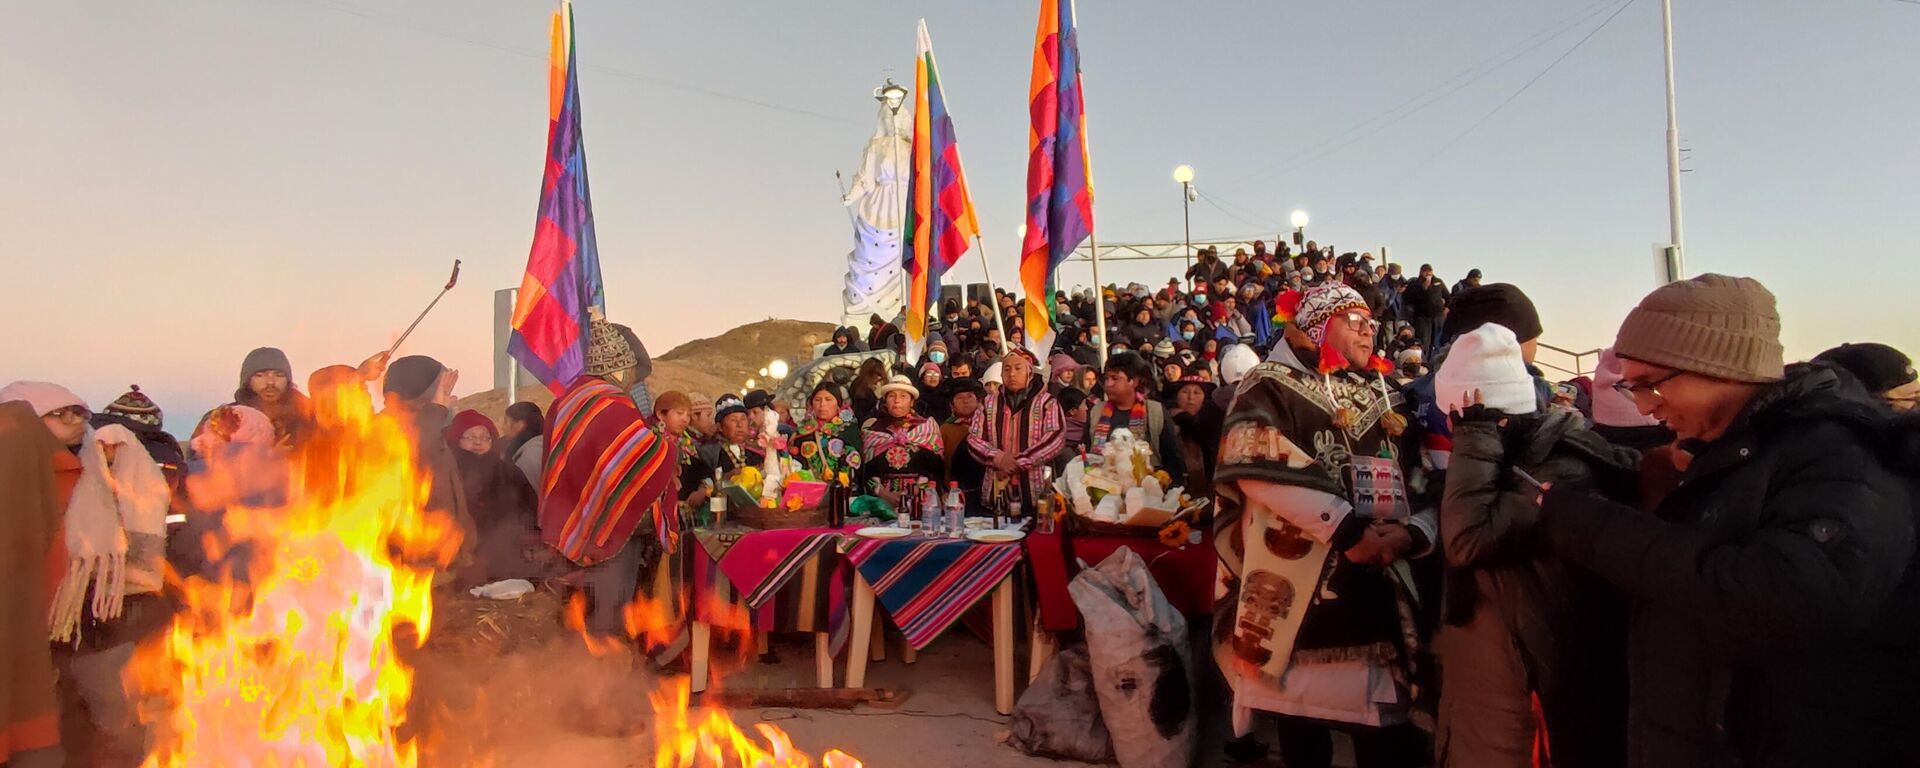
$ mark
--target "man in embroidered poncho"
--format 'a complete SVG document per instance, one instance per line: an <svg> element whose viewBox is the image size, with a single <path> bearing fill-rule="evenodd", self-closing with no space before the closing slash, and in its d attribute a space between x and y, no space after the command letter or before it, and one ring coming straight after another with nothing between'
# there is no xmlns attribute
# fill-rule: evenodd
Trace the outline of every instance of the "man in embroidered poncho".
<svg viewBox="0 0 1920 768"><path fill-rule="evenodd" d="M1214 632L1215 658L1232 689L1235 734L1247 734L1254 709L1281 714L1279 743L1285 765L1294 768L1330 765L1332 729L1351 735L1359 768L1424 765L1424 736L1407 721L1413 700L1411 666L1418 641L1403 560L1429 552L1436 528L1432 511L1412 515L1404 478L1413 456L1397 444L1406 424L1398 397L1381 378L1386 364L1373 354L1374 322L1363 298L1350 288L1332 282L1278 299L1279 318L1290 319L1287 342L1243 380L1227 416L1216 479L1219 506L1215 540L1221 562Z"/></svg>
<svg viewBox="0 0 1920 768"><path fill-rule="evenodd" d="M1037 360L1029 351L1016 347L1001 360L1003 383L1001 391L988 394L980 410L974 415L969 428L968 449L988 470L971 506L976 509L993 503L996 486L1004 487L1008 493L1024 499L1033 498L1032 491L1044 484L1044 472L1064 447L1064 420L1058 405L1047 391L1046 381L1032 375Z"/></svg>
<svg viewBox="0 0 1920 768"><path fill-rule="evenodd" d="M630 391L644 391L642 360L629 333L596 317L592 321L584 374L551 406L548 451L543 476L539 521L544 541L576 565L586 567L587 629L600 635L616 635L624 631L623 608L633 600L642 568L676 546L679 527L677 503L678 446L647 424L647 411Z"/></svg>

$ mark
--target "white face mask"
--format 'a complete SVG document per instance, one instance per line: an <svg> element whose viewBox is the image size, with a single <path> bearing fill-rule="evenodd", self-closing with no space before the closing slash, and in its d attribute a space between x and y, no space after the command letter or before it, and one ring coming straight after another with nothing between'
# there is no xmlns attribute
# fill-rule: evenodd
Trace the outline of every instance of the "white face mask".
<svg viewBox="0 0 1920 768"><path fill-rule="evenodd" d="M947 356L945 352L941 350L933 350L928 353L928 359L932 362L939 364L944 364Z"/></svg>

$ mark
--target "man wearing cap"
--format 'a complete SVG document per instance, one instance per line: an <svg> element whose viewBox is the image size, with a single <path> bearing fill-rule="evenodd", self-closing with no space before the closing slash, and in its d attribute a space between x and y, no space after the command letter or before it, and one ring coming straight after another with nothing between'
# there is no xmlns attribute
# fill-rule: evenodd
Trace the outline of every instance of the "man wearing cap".
<svg viewBox="0 0 1920 768"><path fill-rule="evenodd" d="M1671 427L1688 459L1680 480L1651 513L1605 500L1582 488L1554 486L1542 496L1539 526L1547 546L1627 593L1634 604L1629 627L1629 766L1725 766L1912 765L1920 753L1909 714L1920 683L1920 635L1912 626L1920 605L1908 570L1915 544L1911 465L1892 468L1875 444L1886 423L1885 408L1824 365L1785 367L1774 295L1754 279L1708 274L1656 288L1627 315L1612 347L1622 363L1618 389L1631 395L1638 409Z"/></svg>
<svg viewBox="0 0 1920 768"><path fill-rule="evenodd" d="M714 404L717 438L701 447L701 458L708 467L719 470L723 475L729 475L743 467L759 467L764 459L764 453L753 443L753 427L744 401L738 395L726 394L717 399Z"/></svg>
<svg viewBox="0 0 1920 768"><path fill-rule="evenodd" d="M586 593L589 603L587 630L608 637L624 636L623 609L633 598L642 568L677 548L679 528L678 500L679 446L646 421L652 412L650 403L644 408L631 393L644 390L641 357L627 333L596 316L591 318L584 372L549 409L551 426L539 518L543 540L574 564L586 568Z"/></svg>
<svg viewBox="0 0 1920 768"><path fill-rule="evenodd" d="M1281 758L1291 768L1324 768L1332 763L1330 732L1337 729L1352 737L1361 767L1426 765L1424 736L1410 721L1422 630L1413 623L1416 608L1402 560L1428 554L1438 534L1435 515L1424 501L1411 498L1407 480L1417 465L1402 438L1406 422L1399 396L1381 376L1386 364L1373 353L1374 323L1363 298L1349 287L1332 283L1282 297L1279 305L1291 343L1276 346L1274 359L1247 372L1228 411L1214 481L1218 512L1214 524L1223 596L1216 602L1214 656L1233 693L1233 730L1244 737L1256 710L1279 713ZM1259 749L1243 738L1228 747L1235 759L1251 760Z"/></svg>
<svg viewBox="0 0 1920 768"><path fill-rule="evenodd" d="M1034 499L1032 492L1043 484L1043 472L1064 446L1064 420L1059 407L1047 390L1044 379L1034 375L1036 360L1031 352L1017 348L1004 356L999 364L1003 381L999 391L989 393L969 427L968 445L972 455L988 468L975 501L981 504L992 498L996 484L1004 482L1009 493L1024 499Z"/></svg>

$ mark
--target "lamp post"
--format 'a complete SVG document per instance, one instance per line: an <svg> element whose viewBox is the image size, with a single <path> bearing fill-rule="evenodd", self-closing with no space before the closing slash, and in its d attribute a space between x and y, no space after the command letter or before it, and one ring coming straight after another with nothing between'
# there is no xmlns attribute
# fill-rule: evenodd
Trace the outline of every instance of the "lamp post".
<svg viewBox="0 0 1920 768"><path fill-rule="evenodd" d="M1308 213L1302 209L1295 209L1290 215L1290 222L1294 228L1293 238L1295 245L1304 251L1305 237L1304 232L1309 220Z"/></svg>
<svg viewBox="0 0 1920 768"><path fill-rule="evenodd" d="M1174 180L1182 186L1184 243L1185 247L1184 254L1189 276L1189 291L1193 290L1191 273L1193 264L1190 224L1190 204L1195 195L1192 183L1194 179L1194 169L1189 165L1182 164L1174 169L1173 174Z"/></svg>
<svg viewBox="0 0 1920 768"><path fill-rule="evenodd" d="M776 382L784 380L789 372L789 367L786 361L779 359L775 359L767 366L766 375L770 376Z"/></svg>

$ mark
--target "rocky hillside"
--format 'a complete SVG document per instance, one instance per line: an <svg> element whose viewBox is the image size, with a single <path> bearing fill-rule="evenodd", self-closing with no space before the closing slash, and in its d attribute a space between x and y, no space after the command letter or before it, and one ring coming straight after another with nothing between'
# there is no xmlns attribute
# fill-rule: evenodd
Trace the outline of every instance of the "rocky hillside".
<svg viewBox="0 0 1920 768"><path fill-rule="evenodd" d="M746 379L757 377L757 371L775 359L785 359L791 366L810 359L814 345L829 341L834 328L830 323L777 319L770 319L735 328L715 337L690 341L654 358L654 371L648 383L656 394L670 390L679 390L712 398L725 391L738 391ZM462 397L455 409L475 409L500 422L510 401L502 388ZM543 387L534 385L522 387L517 400L529 400L546 409L555 397Z"/></svg>

